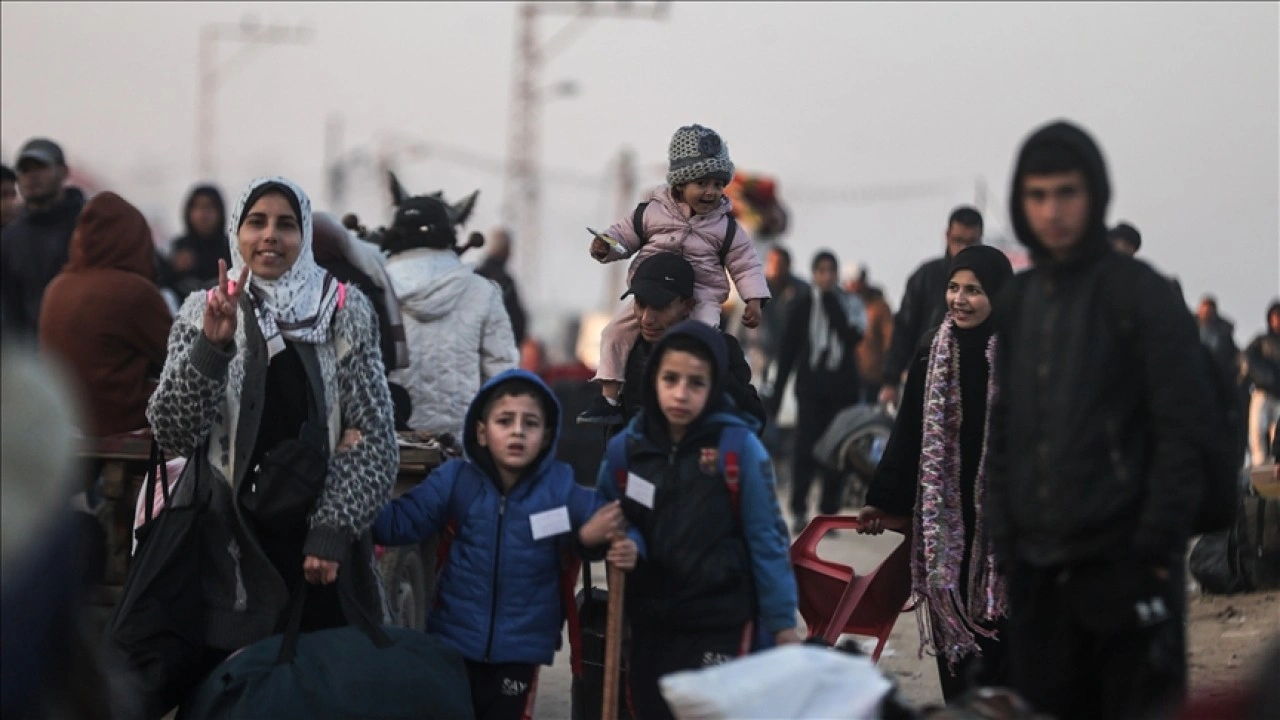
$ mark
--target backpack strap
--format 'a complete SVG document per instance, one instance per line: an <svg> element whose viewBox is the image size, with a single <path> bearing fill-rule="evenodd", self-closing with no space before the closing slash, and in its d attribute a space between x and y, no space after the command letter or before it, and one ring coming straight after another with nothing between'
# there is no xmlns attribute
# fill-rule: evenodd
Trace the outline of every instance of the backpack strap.
<svg viewBox="0 0 1280 720"><path fill-rule="evenodd" d="M337 309L340 310L344 308L347 291L347 284L339 281L337 288Z"/></svg>
<svg viewBox="0 0 1280 720"><path fill-rule="evenodd" d="M727 217L727 226L725 236L718 253L721 266L727 267L727 258L736 237L738 226L737 222L733 215L729 214Z"/></svg>
<svg viewBox="0 0 1280 720"><path fill-rule="evenodd" d="M649 239L645 230L644 221L644 215L649 202L645 201L638 204L633 213L632 221L633 229L639 240L639 245L637 249L647 243Z"/></svg>
<svg viewBox="0 0 1280 720"><path fill-rule="evenodd" d="M752 433L747 427L733 425L726 427L721 431L719 451L719 458L721 473L729 493L735 519L741 524L741 462L747 442L747 437Z"/></svg>

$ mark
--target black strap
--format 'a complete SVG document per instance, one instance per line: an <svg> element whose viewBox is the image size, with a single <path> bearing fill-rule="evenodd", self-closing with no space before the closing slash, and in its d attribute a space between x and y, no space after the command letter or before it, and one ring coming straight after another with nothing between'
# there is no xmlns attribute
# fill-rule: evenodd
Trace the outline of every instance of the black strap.
<svg viewBox="0 0 1280 720"><path fill-rule="evenodd" d="M354 597L349 581L344 581L344 576L341 572L336 583L343 615L349 624L356 627L367 636L376 647L383 649L392 646L394 642L381 626L370 617L365 609ZM287 610L287 622L276 664L288 664L294 660L301 632L301 625L309 584L304 578L293 595Z"/></svg>
<svg viewBox="0 0 1280 720"><path fill-rule="evenodd" d="M732 214L727 216L728 223L724 240L719 250L719 260L722 267L727 267L727 257L732 247L737 231L738 226L736 220Z"/></svg>
<svg viewBox="0 0 1280 720"><path fill-rule="evenodd" d="M154 508L155 486L158 481L161 485L161 490L165 508L171 507L172 501L164 455L157 440L153 437L151 443L149 455L149 465L146 480L146 489L144 515L145 520L144 524L150 523L154 518Z"/></svg>
<svg viewBox="0 0 1280 720"><path fill-rule="evenodd" d="M649 240L645 232L643 218L647 207L649 203L646 201L638 204L633 214L632 222L633 224L633 229L639 240L637 251Z"/></svg>

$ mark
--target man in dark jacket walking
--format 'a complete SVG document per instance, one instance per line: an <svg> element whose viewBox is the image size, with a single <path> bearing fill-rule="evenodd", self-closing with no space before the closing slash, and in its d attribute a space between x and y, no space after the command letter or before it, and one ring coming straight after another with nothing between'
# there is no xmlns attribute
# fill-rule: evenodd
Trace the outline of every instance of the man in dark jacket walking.
<svg viewBox="0 0 1280 720"><path fill-rule="evenodd" d="M488 240L489 250L485 259L476 270L477 273L497 283L502 291L503 301L511 324L517 348L521 346L526 336L527 318L513 278L507 271L507 264L510 258L511 248L510 232L503 228L499 228L491 234Z"/></svg>
<svg viewBox="0 0 1280 720"><path fill-rule="evenodd" d="M797 404L797 419L793 450L790 507L793 518L793 531L798 535L808 523L810 489L816 476L821 484L820 510L824 514L838 514L843 497L844 477L819 465L813 453L814 447L841 410L858 403L859 383L856 352L866 330L866 312L859 299L838 288L838 260L832 252L820 251L812 261L812 288L810 294L797 299L790 312L778 360L779 368L769 400L769 413L776 417L792 370L797 371L794 392Z"/></svg>
<svg viewBox="0 0 1280 720"><path fill-rule="evenodd" d="M1010 618L1007 630L1014 687L1040 711L1062 718L1147 718L1179 702L1186 687L1184 553L1202 491L1202 456L1211 404L1205 363L1192 318L1165 280L1146 264L1111 250L1104 221L1111 191L1101 151L1083 130L1060 121L1037 130L1020 149L1010 196L1014 230L1033 258L1034 268L1016 277L997 306L1003 342L997 365L1000 393L993 409L988 523L994 546L1009 579Z"/></svg>
<svg viewBox="0 0 1280 720"><path fill-rule="evenodd" d="M965 248L982 243L984 222L981 214L972 207L962 206L954 209L949 218L946 233L946 254L922 264L908 279L899 310L895 318L891 342L884 364L882 388L879 400L884 403L896 402L903 375L915 353L918 344L925 333L940 324L946 312L945 294L951 259Z"/></svg>
<svg viewBox="0 0 1280 720"><path fill-rule="evenodd" d="M18 186L25 205L17 219L5 226L0 237L0 326L7 332L34 340L38 332L40 308L45 288L67 263L71 238L86 197L79 189L65 186L68 171L62 149L50 139L37 138L25 143L19 154L17 164Z"/></svg>
<svg viewBox="0 0 1280 720"><path fill-rule="evenodd" d="M1252 465L1263 465L1267 463L1270 444L1269 434L1280 416L1280 301L1276 301L1268 308L1266 331L1252 342L1245 351L1245 359L1248 369L1249 378L1254 387L1250 405L1249 440Z"/></svg>

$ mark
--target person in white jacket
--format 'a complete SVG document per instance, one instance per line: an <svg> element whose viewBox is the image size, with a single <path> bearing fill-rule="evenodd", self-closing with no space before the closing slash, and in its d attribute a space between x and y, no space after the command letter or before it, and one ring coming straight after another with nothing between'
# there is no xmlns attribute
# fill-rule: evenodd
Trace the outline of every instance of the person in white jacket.
<svg viewBox="0 0 1280 720"><path fill-rule="evenodd" d="M519 356L500 287L461 262L455 249L456 234L447 206L436 197L420 196L406 199L398 208L393 224L382 237L382 246L389 256L386 267L403 316L410 358L410 367L390 373L389 380L406 388L413 402L409 424L410 429L461 436L466 408L484 383L502 372L517 367Z"/></svg>

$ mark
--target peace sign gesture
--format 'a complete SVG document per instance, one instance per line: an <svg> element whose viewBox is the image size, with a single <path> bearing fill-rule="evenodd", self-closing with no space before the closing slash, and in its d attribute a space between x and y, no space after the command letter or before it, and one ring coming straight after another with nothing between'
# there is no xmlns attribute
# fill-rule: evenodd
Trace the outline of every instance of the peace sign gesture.
<svg viewBox="0 0 1280 720"><path fill-rule="evenodd" d="M220 347L227 345L233 339L237 323L236 311L240 295L243 291L249 275L249 269L247 265L242 268L239 279L232 289L228 278L226 261L219 259L219 285L209 292L204 313L203 330L207 338L214 344Z"/></svg>

